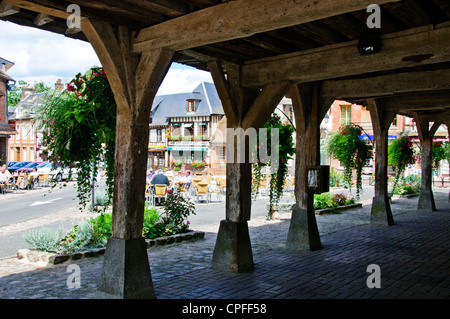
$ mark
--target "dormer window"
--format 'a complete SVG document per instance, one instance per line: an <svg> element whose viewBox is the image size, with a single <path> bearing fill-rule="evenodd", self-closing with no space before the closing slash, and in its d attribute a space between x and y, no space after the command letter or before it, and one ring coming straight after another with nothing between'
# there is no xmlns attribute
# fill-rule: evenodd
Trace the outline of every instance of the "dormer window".
<svg viewBox="0 0 450 319"><path fill-rule="evenodd" d="M193 99L188 99L187 102L187 112L195 112L195 100Z"/></svg>

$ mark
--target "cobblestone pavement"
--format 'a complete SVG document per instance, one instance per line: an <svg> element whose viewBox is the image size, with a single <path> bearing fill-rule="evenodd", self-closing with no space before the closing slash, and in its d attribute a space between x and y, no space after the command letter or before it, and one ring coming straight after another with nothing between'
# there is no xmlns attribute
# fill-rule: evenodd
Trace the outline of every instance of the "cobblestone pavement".
<svg viewBox="0 0 450 319"><path fill-rule="evenodd" d="M368 224L370 205L365 205L361 208L339 214L316 216L323 246L320 251L288 252L284 246L289 225L290 213L282 213L280 221L267 221L262 218L255 218L249 222L255 268L254 272L238 274L213 270L210 265L216 237L215 227L205 227L205 240L150 248L148 252L155 292L158 299L241 299L245 298L260 299L310 299L333 298L341 299L402 298L408 299L429 298L450 299L450 205L447 200L448 190L435 189L435 198L438 212L416 211L417 199L396 199L391 205L396 226L372 226ZM96 289L102 266L102 257L71 261L79 265L81 270L81 287L77 289L67 288L67 264L45 267L24 263L14 258L0 261L0 299L90 299L96 297ZM381 270L381 289L371 289L367 287L368 272L367 267L372 264L378 265Z"/></svg>

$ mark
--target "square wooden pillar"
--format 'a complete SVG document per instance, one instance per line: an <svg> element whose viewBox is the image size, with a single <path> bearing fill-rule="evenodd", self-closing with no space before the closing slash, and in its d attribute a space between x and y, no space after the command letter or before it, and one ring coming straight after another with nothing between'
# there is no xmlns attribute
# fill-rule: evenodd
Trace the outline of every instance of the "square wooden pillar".
<svg viewBox="0 0 450 319"><path fill-rule="evenodd" d="M372 204L370 219L370 223L374 225L395 225L388 197L388 178L387 174L388 164L388 132L395 115L395 111L383 109L383 106L381 101L373 99L368 99L368 108L370 112L373 127L375 144L375 177L374 196Z"/></svg>
<svg viewBox="0 0 450 319"><path fill-rule="evenodd" d="M170 66L173 52L163 49L137 54L131 52L131 40L133 36L127 28L121 26L115 31L110 24L93 20L83 20L82 29L95 50L105 70L117 104L116 142L112 228L112 236L108 242L97 294L101 298L154 298L154 292L145 242L142 236L145 195L145 174L148 150L149 130L149 122L153 100L160 85Z"/></svg>
<svg viewBox="0 0 450 319"><path fill-rule="evenodd" d="M320 94L320 86L317 82L313 84L301 84L292 86L289 95L292 100L296 126L296 146L295 169L295 192L296 203L293 208L291 220L286 243L287 250L318 250L322 248L321 241L317 225L313 203L314 203L314 194L307 192L307 180L306 171L308 166L316 166L320 165L320 125L327 111L332 103L332 99L322 100Z"/></svg>
<svg viewBox="0 0 450 319"><path fill-rule="evenodd" d="M437 130L442 123L441 121L435 121L430 129L430 122L418 113L414 113L414 119L416 123L422 150L422 160L421 191L419 195L418 206L418 210L427 210L436 211L436 207L432 187L432 157L433 139Z"/></svg>
<svg viewBox="0 0 450 319"><path fill-rule="evenodd" d="M252 166L249 154L249 146L253 141L246 141L246 134L251 139L251 131L260 129L269 118L277 105L289 88L289 83L281 83L270 85L260 89L254 89L244 88L240 86L241 69L239 65L227 64L226 73L220 64L215 61L208 64L227 119L227 133L242 131L243 135L227 134L226 195L226 219L221 221L212 260L212 268L222 270L236 272L245 272L252 271L254 267L251 245L248 229L248 222L251 216L251 190ZM245 148L246 159L236 157L239 150L238 145ZM229 157L233 154L233 158Z"/></svg>

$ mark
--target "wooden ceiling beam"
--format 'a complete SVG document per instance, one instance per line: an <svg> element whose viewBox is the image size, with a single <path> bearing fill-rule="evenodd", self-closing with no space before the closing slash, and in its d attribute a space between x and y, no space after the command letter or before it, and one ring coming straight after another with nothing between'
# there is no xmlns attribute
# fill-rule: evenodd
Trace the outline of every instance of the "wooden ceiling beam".
<svg viewBox="0 0 450 319"><path fill-rule="evenodd" d="M323 82L322 91L323 95L345 100L374 98L404 93L432 91L450 90L450 69L418 72L408 72L362 78L341 80L328 80Z"/></svg>
<svg viewBox="0 0 450 319"><path fill-rule="evenodd" d="M135 52L141 52L162 47L170 48L177 51L229 40L248 37L255 34L301 24L355 11L366 9L374 1L360 0L344 0L340 1L330 0L317 1L313 0L307 0L295 2L291 0L236 0L234 1L226 2L173 19L141 30L134 43L133 48ZM396 2L400 0L379 0L378 5L391 2Z"/></svg>
<svg viewBox="0 0 450 319"><path fill-rule="evenodd" d="M356 40L334 45L268 58L244 62L242 69L242 86L247 87L259 87L271 83L289 80L295 83L301 83L361 75L384 71L441 63L450 61L450 47L447 42L450 37L450 24L446 23L435 26L427 26L410 30L389 34L382 36L382 47L380 52L376 54L361 56L357 48L358 41Z"/></svg>

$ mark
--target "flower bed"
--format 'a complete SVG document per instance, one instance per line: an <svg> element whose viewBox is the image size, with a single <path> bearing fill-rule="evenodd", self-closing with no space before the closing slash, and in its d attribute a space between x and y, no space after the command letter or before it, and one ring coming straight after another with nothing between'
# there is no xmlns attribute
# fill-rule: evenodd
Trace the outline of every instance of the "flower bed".
<svg viewBox="0 0 450 319"><path fill-rule="evenodd" d="M91 218L84 222L74 226L64 237L62 228L55 231L47 228L40 228L29 232L24 235L24 239L32 248L32 253L26 252L19 254L23 258L29 254L34 255L36 251L41 252L39 259L44 262L51 263L55 263L54 259L58 259L66 260L72 258L76 259L79 254L91 254L92 252L101 253L106 246L108 238L112 236L112 213L101 213L98 217ZM147 205L144 212L142 236L152 245L152 240L159 242L165 241L169 243L174 242L183 238L190 238L189 223L187 219L190 214L195 214L194 204L179 195L175 194L167 197L164 206L163 212L159 212L156 208ZM37 259L32 256L27 259ZM172 240L170 236L174 236Z"/></svg>
<svg viewBox="0 0 450 319"><path fill-rule="evenodd" d="M78 260L82 258L97 257L102 255L105 253L106 247L99 248L91 249L62 254L49 252L32 249L20 249L17 253L18 259L32 263L48 265L48 264L53 265L64 263L73 260ZM152 239L146 239L145 241L148 248L182 242L185 241L196 241L204 238L205 233L201 231L188 230L187 232L168 236L159 237Z"/></svg>

